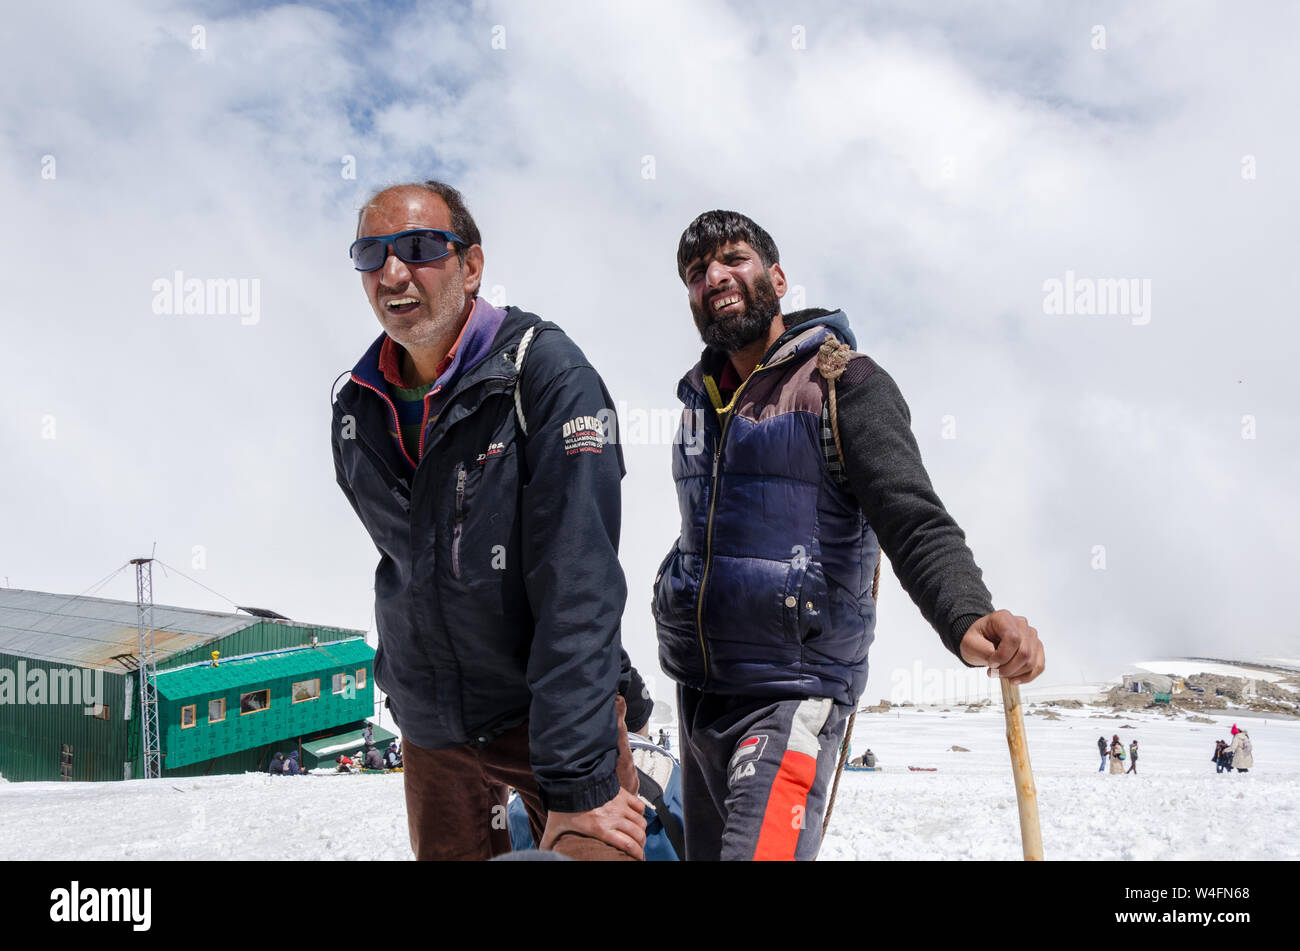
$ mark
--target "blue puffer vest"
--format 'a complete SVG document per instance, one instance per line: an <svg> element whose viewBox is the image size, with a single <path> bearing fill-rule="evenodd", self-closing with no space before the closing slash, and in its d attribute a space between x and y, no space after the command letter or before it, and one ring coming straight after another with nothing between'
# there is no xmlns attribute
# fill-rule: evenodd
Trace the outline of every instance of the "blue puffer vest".
<svg viewBox="0 0 1300 951"><path fill-rule="evenodd" d="M866 684L868 648L874 636L875 609L870 586L880 553L878 542L851 493L834 484L821 443L827 384L816 368L816 354L831 334L854 346L846 315L821 313L790 328L735 394L729 406L716 411L706 387L706 374L717 374L722 358L709 352L680 383L678 394L684 403L683 430L674 449L673 471L682 519L681 535L657 572L653 603L663 671L684 685L713 693L774 698L827 697L854 705ZM703 439L694 429L697 420L704 421Z"/></svg>

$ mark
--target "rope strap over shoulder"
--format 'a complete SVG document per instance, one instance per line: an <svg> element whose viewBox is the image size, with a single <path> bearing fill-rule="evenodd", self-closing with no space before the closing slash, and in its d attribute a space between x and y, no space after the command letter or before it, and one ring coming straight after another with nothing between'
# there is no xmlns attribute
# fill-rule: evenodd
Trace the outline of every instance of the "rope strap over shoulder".
<svg viewBox="0 0 1300 951"><path fill-rule="evenodd" d="M817 355L817 369L828 382L828 398L830 426L840 467L845 470L843 451L839 433L836 394L836 382L844 373L851 358L852 350L848 344L843 343L833 336L829 336L823 343ZM849 755L849 746L856 718L856 708L848 718L831 789L824 815L822 833L824 837L829 824L841 776ZM872 600L877 603L881 561L878 557L872 584Z"/></svg>
<svg viewBox="0 0 1300 951"><path fill-rule="evenodd" d="M852 352L849 345L841 342L833 336L829 336L823 343L817 355L817 367L822 376L829 381L837 380L844 372L847 367Z"/></svg>
<svg viewBox="0 0 1300 951"><path fill-rule="evenodd" d="M828 381L828 398L831 429L837 454L843 467L844 455L840 438L837 415L836 382L843 374L848 365L852 351L850 345L840 342L835 336L829 336L823 343L817 354L816 363L818 371Z"/></svg>
<svg viewBox="0 0 1300 951"><path fill-rule="evenodd" d="M522 402L520 381L524 362L528 348L535 334L536 326L528 328L522 337L515 357L514 364L516 372L515 389L514 397L517 416L521 431L527 436L527 425L522 406Z"/></svg>

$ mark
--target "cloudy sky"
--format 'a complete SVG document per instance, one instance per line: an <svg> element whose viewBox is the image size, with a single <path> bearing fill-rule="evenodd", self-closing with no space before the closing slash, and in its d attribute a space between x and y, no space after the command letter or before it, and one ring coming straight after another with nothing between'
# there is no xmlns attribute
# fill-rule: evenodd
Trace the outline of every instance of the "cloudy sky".
<svg viewBox="0 0 1300 951"><path fill-rule="evenodd" d="M372 629L373 547L334 483L328 440L330 386L380 331L346 255L357 208L376 186L435 176L462 188L484 234L486 291L561 324L576 340L629 411L676 413L675 384L700 351L673 260L680 230L700 211L720 206L749 213L775 236L792 289L785 305L843 307L860 345L899 381L936 488L967 534L998 606L1029 616L1048 646L1048 681L1101 677L1150 654L1300 657L1290 597L1298 572L1296 350L1299 68L1292 50L1300 13L1284 3L988 4L692 3L392 3L176 4L149 2L25 4L7 11L0 38L0 176L5 374L0 382L0 575L9 586L76 594L149 550L225 597L321 623ZM630 591L623 636L638 666L658 674L649 601L653 570L678 533L667 444L628 445L622 554ZM905 671L959 669L887 572L868 696L888 696ZM247 295L223 314L166 313L174 277L236 280ZM158 601L229 610L231 603L173 574L154 581ZM124 572L100 593L130 599L135 590Z"/></svg>

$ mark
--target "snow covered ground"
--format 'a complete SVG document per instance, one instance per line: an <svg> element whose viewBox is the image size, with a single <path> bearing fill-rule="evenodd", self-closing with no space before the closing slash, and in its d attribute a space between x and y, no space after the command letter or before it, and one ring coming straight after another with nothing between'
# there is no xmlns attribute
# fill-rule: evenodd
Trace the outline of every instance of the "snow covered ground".
<svg viewBox="0 0 1300 951"><path fill-rule="evenodd" d="M1233 715L1209 724L1139 712L1119 719L1097 717L1097 707L1056 711L1060 721L1031 714L1026 719L1047 859L1085 860L1300 859L1300 721ZM999 706L977 713L905 710L858 716L853 744L854 756L869 746L886 767L885 773L845 772L830 827L821 855L825 859L1020 859L1018 814ZM1247 774L1217 774L1211 759L1216 738L1228 739L1233 721L1250 731L1257 766ZM1097 738L1118 734L1126 747L1135 736L1141 746L1137 774L1121 776L1098 772ZM907 765L938 767L936 773L909 773ZM952 745L964 746L971 752L952 752Z"/></svg>
<svg viewBox="0 0 1300 951"><path fill-rule="evenodd" d="M1300 721L1237 716L1251 734L1257 766L1248 774L1216 774L1210 758L1216 738L1228 739L1232 716L1207 724L1140 712L1122 719L1096 718L1096 709L1058 710L1058 721L1030 714L1027 723L1047 859L1300 859ZM325 773L305 777L233 776L113 783L0 783L0 859L409 859L401 775L344 775ZM912 708L857 716L853 755L871 746L885 769L884 773L844 772L822 860L957 859L1020 859L1018 817L1000 706L974 713ZM1140 742L1139 774L1120 776L1098 773L1097 736L1117 734ZM908 772L907 765L938 767L935 773Z"/></svg>

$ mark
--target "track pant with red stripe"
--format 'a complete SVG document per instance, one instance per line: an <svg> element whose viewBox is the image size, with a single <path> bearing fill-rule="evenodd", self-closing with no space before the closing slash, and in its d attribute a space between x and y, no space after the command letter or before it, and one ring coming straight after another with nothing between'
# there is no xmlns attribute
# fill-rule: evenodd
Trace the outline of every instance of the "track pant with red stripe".
<svg viewBox="0 0 1300 951"><path fill-rule="evenodd" d="M678 686L680 750L686 860L813 860L820 848L822 816L850 708L826 698L776 700L716 695Z"/></svg>

